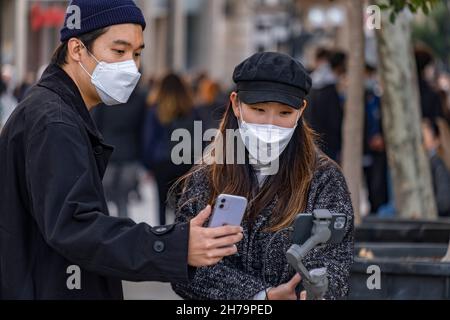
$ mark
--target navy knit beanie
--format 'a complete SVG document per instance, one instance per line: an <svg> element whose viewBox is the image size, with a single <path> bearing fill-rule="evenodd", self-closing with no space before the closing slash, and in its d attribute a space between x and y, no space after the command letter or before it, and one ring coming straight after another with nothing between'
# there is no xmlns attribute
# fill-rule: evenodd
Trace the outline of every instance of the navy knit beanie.
<svg viewBox="0 0 450 320"><path fill-rule="evenodd" d="M66 16L64 26L61 30L61 42L63 42L77 36L110 26L120 24L132 23L141 25L144 30L146 26L146 23L141 10L136 5L133 0L72 0L69 6ZM79 29L73 27L76 10L70 10L72 6L77 6L81 15ZM72 25L68 26L68 21Z"/></svg>

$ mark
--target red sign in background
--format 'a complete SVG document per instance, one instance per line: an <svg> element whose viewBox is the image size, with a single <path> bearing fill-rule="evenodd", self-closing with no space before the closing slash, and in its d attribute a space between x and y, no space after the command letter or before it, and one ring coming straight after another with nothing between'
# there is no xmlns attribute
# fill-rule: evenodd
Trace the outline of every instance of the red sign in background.
<svg viewBox="0 0 450 320"><path fill-rule="evenodd" d="M31 25L32 31L38 31L43 28L47 28L51 27L60 28L64 23L65 18L66 10L65 8L57 5L52 5L47 7L43 7L38 3L34 3L31 8L30 15Z"/></svg>

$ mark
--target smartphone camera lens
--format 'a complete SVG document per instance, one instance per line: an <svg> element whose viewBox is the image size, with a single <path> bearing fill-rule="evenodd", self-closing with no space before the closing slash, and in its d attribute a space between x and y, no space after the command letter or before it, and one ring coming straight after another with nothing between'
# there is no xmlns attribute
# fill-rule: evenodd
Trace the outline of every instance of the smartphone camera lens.
<svg viewBox="0 0 450 320"><path fill-rule="evenodd" d="M221 209L225 208L224 207L224 205L222 204L218 207Z"/></svg>
<svg viewBox="0 0 450 320"><path fill-rule="evenodd" d="M225 203L226 201L226 199L221 199L221 203Z"/></svg>

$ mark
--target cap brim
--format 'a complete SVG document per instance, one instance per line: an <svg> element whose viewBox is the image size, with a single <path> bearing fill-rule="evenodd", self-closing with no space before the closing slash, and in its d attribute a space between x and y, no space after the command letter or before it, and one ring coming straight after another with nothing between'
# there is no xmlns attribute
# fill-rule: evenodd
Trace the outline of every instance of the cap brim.
<svg viewBox="0 0 450 320"><path fill-rule="evenodd" d="M303 102L302 98L287 94L279 92L259 91L239 91L238 94L240 100L246 104L252 104L272 102L276 102L287 105L295 109L299 110L302 106Z"/></svg>

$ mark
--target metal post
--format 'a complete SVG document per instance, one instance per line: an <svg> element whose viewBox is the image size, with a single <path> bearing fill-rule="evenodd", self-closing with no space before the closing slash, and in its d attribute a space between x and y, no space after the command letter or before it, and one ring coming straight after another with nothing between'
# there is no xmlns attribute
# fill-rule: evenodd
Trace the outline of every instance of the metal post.
<svg viewBox="0 0 450 320"><path fill-rule="evenodd" d="M169 0L169 17L168 40L168 46L169 66L172 70L177 71L183 71L185 64L185 27L186 25L185 20L185 16L183 8L183 0Z"/></svg>
<svg viewBox="0 0 450 320"><path fill-rule="evenodd" d="M16 61L15 59L17 81L21 82L25 77L27 66L27 47L28 25L28 5L26 0L16 0L15 5L15 45Z"/></svg>

